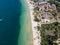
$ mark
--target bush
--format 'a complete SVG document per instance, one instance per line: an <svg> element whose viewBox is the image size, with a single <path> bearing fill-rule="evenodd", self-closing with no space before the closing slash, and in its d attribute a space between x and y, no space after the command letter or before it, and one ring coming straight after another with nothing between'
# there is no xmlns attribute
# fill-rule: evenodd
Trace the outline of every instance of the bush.
<svg viewBox="0 0 60 45"><path fill-rule="evenodd" d="M35 20L34 18L34 21L39 22L41 21L36 17L38 16L34 16Z"/></svg>
<svg viewBox="0 0 60 45"><path fill-rule="evenodd" d="M59 45L57 43L53 43L53 45Z"/></svg>
<svg viewBox="0 0 60 45"><path fill-rule="evenodd" d="M60 3L57 7L58 12L60 12Z"/></svg>

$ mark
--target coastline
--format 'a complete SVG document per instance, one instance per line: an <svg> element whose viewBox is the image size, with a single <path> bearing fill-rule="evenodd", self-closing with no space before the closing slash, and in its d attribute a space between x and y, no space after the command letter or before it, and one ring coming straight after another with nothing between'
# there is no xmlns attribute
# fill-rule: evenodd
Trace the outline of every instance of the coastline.
<svg viewBox="0 0 60 45"><path fill-rule="evenodd" d="M40 32L36 29L33 27L37 27L38 23L37 25L37 22L34 21L33 10L34 9L33 5L30 4L30 0L26 0L27 4L28 3L30 14L32 27L33 37L33 39L34 43L33 41L34 45L41 45L40 42L41 44L41 39ZM39 36L39 40L38 38Z"/></svg>
<svg viewBox="0 0 60 45"><path fill-rule="evenodd" d="M28 3L29 11L30 11L31 23L32 24L33 40L34 42L33 43L34 43L34 45L44 45L45 44L45 45L48 45L52 43L52 45L54 45L57 44L58 45L60 43L59 39L60 40L60 35L59 34L57 35L58 38L55 38L56 37L56 34L54 33L57 30L58 33L59 29L57 25L58 30L56 29L56 27L54 27L54 26L56 26L55 24L57 24L58 25L59 23L56 23L56 22L58 22L58 21L55 21L55 23L53 25L55 25L53 26L54 28L53 29L51 28L52 26L51 24L47 25L47 27L45 27L46 25L44 26L45 25L41 26L43 23L46 23L49 22L49 20L50 18L47 16L48 18L46 18L46 16L43 16L43 15L53 15L54 12L54 15L57 15L57 12L56 12L57 10L56 10L56 5L54 4L49 3L48 0L47 1L42 1L42 2L40 2L38 1L36 2L34 1L34 2L30 0L26 0L27 3ZM35 11L37 12L35 14L38 14L37 16L33 14L34 10L33 9L36 9ZM40 21L40 15L41 15L42 17L45 17L45 18L41 18L41 19L45 19L45 20L42 20ZM50 29L45 29L45 28L49 28L49 25L50 25ZM43 27L44 26L44 29L42 28L42 30L40 30L41 28L40 27ZM42 14L40 14L41 11L43 11ZM47 11L49 11L49 14L47 14ZM43 32L43 33L40 34L40 31ZM38 21L34 20L36 18ZM53 39L50 36L53 36ZM57 20L57 18L54 16L55 18ZM36 6L36 3L37 3L37 6ZM36 16L34 19L34 16ZM36 8L34 6L36 6ZM51 10L49 10L50 8ZM53 13L51 13L53 11ZM39 26L38 28L37 26ZM35 3L33 4L33 3ZM49 19L47 20L47 19ZM54 31L54 30L56 30ZM50 32L48 33L48 32ZM50 34L52 34L50 35ZM46 38L46 37L48 37ZM55 39L53 40L53 39ZM43 4L43 5L42 5ZM60 4L59 4L60 5ZM47 6L46 6L47 5ZM53 9L53 10L52 9ZM36 11L37 10L37 11ZM47 10L47 11L46 10ZM52 10L52 11L51 11ZM39 14L38 14L39 13ZM46 13L46 14L45 13ZM53 17L53 16L52 16ZM37 19L38 18L38 19ZM39 22L38 22L39 21ZM40 28L40 29L39 28ZM48 31L49 30L49 31ZM45 33L44 33L45 32ZM43 35L42 35L43 34ZM58 36L59 35L59 36ZM54 40L55 40L55 41ZM45 42L46 41L46 42ZM53 41L54 41L54 42ZM57 42L56 42L57 41ZM51 43L50 42L51 42Z"/></svg>
<svg viewBox="0 0 60 45"><path fill-rule="evenodd" d="M30 18L29 11L27 7L26 1L22 0L21 0L22 6L22 13L20 17L20 21L21 27L19 36L18 41L18 45L33 45L32 33L31 24ZM23 3L24 3L24 4L23 5Z"/></svg>

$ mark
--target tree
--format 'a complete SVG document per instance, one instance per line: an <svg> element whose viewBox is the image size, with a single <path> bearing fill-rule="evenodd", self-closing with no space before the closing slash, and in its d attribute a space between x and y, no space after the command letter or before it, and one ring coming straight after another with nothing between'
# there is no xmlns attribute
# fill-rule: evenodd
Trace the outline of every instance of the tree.
<svg viewBox="0 0 60 45"><path fill-rule="evenodd" d="M56 18L57 14L57 10L54 10L53 9L52 14L54 17L57 22L57 16Z"/></svg>
<svg viewBox="0 0 60 45"><path fill-rule="evenodd" d="M54 25L57 26L58 26L59 23L58 22L54 22Z"/></svg>
<svg viewBox="0 0 60 45"><path fill-rule="evenodd" d="M56 0L59 1L60 3L60 0Z"/></svg>
<svg viewBox="0 0 60 45"><path fill-rule="evenodd" d="M60 12L60 3L57 7L58 12Z"/></svg>
<svg viewBox="0 0 60 45"><path fill-rule="evenodd" d="M30 1L36 2L39 0L32 0Z"/></svg>
<svg viewBox="0 0 60 45"><path fill-rule="evenodd" d="M39 22L41 21L36 17L38 16L34 16L34 21Z"/></svg>
<svg viewBox="0 0 60 45"><path fill-rule="evenodd" d="M53 43L53 45L59 45L57 43Z"/></svg>
<svg viewBox="0 0 60 45"><path fill-rule="evenodd" d="M37 26L37 29L40 30L40 26Z"/></svg>
<svg viewBox="0 0 60 45"><path fill-rule="evenodd" d="M39 12L38 11L38 7L36 7L32 10L34 10L33 15L37 16Z"/></svg>
<svg viewBox="0 0 60 45"><path fill-rule="evenodd" d="M55 3L55 0L49 0L48 2L51 4Z"/></svg>

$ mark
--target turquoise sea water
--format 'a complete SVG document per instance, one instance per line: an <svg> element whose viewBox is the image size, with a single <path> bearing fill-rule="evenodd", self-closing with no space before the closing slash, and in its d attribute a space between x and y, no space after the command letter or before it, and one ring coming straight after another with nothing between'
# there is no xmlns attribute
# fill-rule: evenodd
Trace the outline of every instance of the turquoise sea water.
<svg viewBox="0 0 60 45"><path fill-rule="evenodd" d="M20 32L18 40L18 45L33 45L32 36L31 24L30 20L31 22L28 10L27 6L28 7L25 0L20 0L20 2L22 6L22 12L20 18L20 23L21 29L20 27Z"/></svg>
<svg viewBox="0 0 60 45"><path fill-rule="evenodd" d="M29 14L26 13L28 13L27 8L25 1L26 0L0 0L0 19L2 19L2 21L0 21L0 45L28 45L32 45L31 42L28 42L32 40L32 32L31 27L30 18ZM17 44L17 43L18 43L19 44Z"/></svg>

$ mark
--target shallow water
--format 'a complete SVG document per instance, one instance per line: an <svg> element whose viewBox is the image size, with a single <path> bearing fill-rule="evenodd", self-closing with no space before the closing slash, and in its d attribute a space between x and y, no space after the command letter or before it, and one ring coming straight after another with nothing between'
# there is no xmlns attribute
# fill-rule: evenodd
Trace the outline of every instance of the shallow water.
<svg viewBox="0 0 60 45"><path fill-rule="evenodd" d="M22 12L20 18L20 23L21 27L19 37L18 41L18 45L33 45L32 32L31 28L31 24L30 20L31 22L29 14L25 0L21 0L22 8Z"/></svg>

